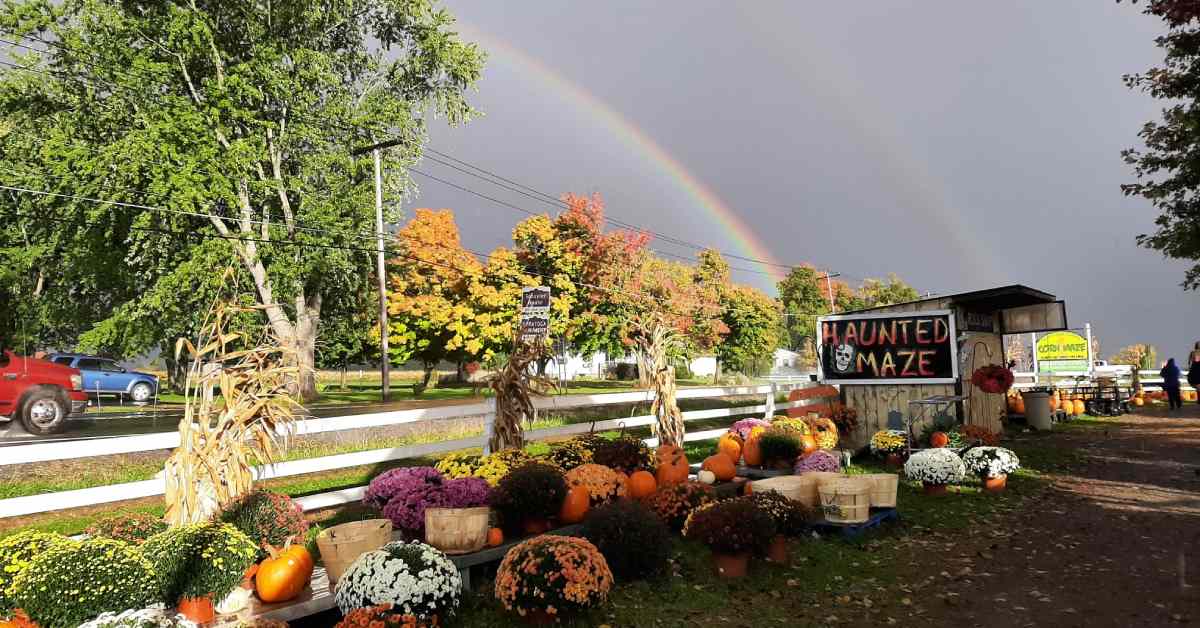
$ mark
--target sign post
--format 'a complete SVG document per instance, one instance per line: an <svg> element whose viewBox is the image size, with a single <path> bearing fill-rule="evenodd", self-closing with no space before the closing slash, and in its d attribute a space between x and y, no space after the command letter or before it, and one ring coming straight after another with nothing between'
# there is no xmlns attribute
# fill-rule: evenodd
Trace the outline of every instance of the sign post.
<svg viewBox="0 0 1200 628"><path fill-rule="evenodd" d="M549 324L551 292L549 287L540 286L536 287L526 287L522 289L519 337L521 341L531 343L543 340L547 337L549 330Z"/></svg>
<svg viewBox="0 0 1200 628"><path fill-rule="evenodd" d="M923 312L837 315L818 318L819 359L818 371L821 382L841 384L951 384L957 381L959 372L955 315L949 309Z"/></svg>

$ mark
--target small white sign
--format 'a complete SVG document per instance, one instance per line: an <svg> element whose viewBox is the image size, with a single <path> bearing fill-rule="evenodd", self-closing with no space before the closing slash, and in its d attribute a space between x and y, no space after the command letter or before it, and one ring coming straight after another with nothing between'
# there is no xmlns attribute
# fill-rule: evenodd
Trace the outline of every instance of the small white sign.
<svg viewBox="0 0 1200 628"><path fill-rule="evenodd" d="M520 335L522 341L529 342L536 342L547 337L549 330L549 326L551 291L549 287L539 286L522 288L521 300Z"/></svg>

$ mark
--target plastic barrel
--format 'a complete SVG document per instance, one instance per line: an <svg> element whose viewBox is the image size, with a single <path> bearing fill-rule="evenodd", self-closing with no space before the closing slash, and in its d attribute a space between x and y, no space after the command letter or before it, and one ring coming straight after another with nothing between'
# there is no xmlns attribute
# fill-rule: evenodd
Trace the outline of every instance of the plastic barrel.
<svg viewBox="0 0 1200 628"><path fill-rule="evenodd" d="M1027 391L1022 394L1025 406L1025 415L1028 425L1038 430L1052 430L1052 420L1049 401L1050 393L1043 391Z"/></svg>

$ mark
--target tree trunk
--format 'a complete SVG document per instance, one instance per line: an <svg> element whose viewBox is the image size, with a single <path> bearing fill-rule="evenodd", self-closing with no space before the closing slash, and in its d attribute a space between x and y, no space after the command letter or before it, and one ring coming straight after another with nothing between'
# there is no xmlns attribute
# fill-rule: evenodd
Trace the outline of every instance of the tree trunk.
<svg viewBox="0 0 1200 628"><path fill-rule="evenodd" d="M428 388L433 375L436 363L427 362L423 363L424 368L423 377L421 381L414 385L414 396L421 396Z"/></svg>
<svg viewBox="0 0 1200 628"><path fill-rule="evenodd" d="M341 371L339 389L343 391L347 391L347 377L348 363L344 363Z"/></svg>
<svg viewBox="0 0 1200 628"><path fill-rule="evenodd" d="M186 361L181 362L174 359L173 347L167 350L162 352L167 372L167 389L175 392L182 393L186 388L187 365Z"/></svg>

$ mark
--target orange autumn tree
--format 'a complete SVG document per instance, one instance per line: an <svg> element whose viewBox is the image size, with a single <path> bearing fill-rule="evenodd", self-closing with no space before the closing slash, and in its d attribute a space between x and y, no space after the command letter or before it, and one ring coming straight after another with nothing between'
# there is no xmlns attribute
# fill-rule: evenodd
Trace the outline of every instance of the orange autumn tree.
<svg viewBox="0 0 1200 628"><path fill-rule="evenodd" d="M389 355L392 362L401 363L416 359L423 364L423 379L413 387L418 395L428 387L435 367L442 360L461 362L477 359L484 349L485 336L480 328L470 297L472 283L477 281L483 270L477 259L462 247L458 229L451 210L417 209L412 220L397 233L396 244L399 254L390 259L388 304L389 324Z"/></svg>

